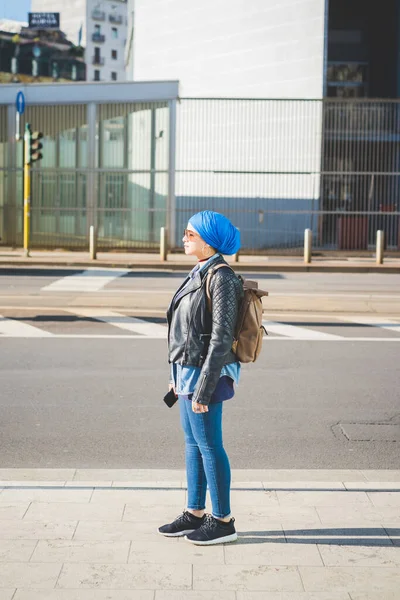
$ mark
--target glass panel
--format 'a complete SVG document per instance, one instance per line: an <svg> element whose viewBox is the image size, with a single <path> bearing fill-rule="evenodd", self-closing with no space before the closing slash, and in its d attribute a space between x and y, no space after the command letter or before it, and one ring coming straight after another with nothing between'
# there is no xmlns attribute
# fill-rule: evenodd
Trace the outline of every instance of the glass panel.
<svg viewBox="0 0 400 600"><path fill-rule="evenodd" d="M60 133L59 137L60 149L60 155L59 166L67 168L74 168L76 165L76 134L77 130L75 128Z"/></svg>
<svg viewBox="0 0 400 600"><path fill-rule="evenodd" d="M106 120L101 122L102 132L101 141L102 139L101 154L102 158L100 166L108 168L123 168L125 165L124 157L125 145L125 119L122 117Z"/></svg>

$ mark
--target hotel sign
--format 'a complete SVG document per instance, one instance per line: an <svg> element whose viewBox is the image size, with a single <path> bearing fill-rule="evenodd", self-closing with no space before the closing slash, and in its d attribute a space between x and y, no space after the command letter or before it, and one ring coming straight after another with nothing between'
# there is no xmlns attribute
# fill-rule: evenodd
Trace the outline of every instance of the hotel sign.
<svg viewBox="0 0 400 600"><path fill-rule="evenodd" d="M60 13L46 12L29 12L28 15L28 23L29 28L34 29L51 29L60 30Z"/></svg>

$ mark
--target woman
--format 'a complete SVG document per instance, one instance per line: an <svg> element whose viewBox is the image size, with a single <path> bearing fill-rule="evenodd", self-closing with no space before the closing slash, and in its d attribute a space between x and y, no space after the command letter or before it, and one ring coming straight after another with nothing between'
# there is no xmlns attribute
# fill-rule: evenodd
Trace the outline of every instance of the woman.
<svg viewBox="0 0 400 600"><path fill-rule="evenodd" d="M198 261L174 296L167 312L169 360L171 367L170 389L174 390L179 399L180 414L185 440L188 499L187 509L172 522L159 528L159 533L169 537L185 536L188 541L198 545L210 545L234 541L238 538L230 511L230 490L231 476L229 460L224 448L222 438L222 407L224 401L234 396L233 384L239 382L240 364L231 349L238 312L243 293L242 284L230 268L219 268L213 272L210 284L211 308L207 301L205 279L209 270L220 264L227 265L221 254L233 255L240 249L240 233L225 216L215 212L202 210L191 218L184 232L183 241L186 255L197 257ZM209 489L212 505L212 515L205 515L205 506L207 485Z"/></svg>

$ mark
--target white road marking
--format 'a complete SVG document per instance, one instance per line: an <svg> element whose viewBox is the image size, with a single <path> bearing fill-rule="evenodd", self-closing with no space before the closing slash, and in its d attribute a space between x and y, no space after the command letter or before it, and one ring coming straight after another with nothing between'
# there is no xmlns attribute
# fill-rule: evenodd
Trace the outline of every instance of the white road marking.
<svg viewBox="0 0 400 600"><path fill-rule="evenodd" d="M18 320L5 318L0 314L0 338L7 337L20 337L24 338L33 337L37 338L48 337L52 337L52 334L46 331L44 331L38 328Z"/></svg>
<svg viewBox="0 0 400 600"><path fill-rule="evenodd" d="M358 317L341 317L343 320L357 324L371 326L386 330L393 331L400 334L400 318L398 322L385 317L373 316L362 316Z"/></svg>
<svg viewBox="0 0 400 600"><path fill-rule="evenodd" d="M99 291L107 284L113 280L124 275L130 271L127 269L115 270L99 270L92 269L64 277L42 288L41 291L50 292L58 291L67 292L92 292Z"/></svg>
<svg viewBox="0 0 400 600"><path fill-rule="evenodd" d="M124 315L117 312L99 308L89 308L87 309L67 309L68 311L78 315L95 319L119 328L123 329L155 339L167 339L167 328L161 325L145 321L141 319Z"/></svg>
<svg viewBox="0 0 400 600"><path fill-rule="evenodd" d="M314 340L334 340L343 339L343 337L336 335L297 326L271 321L263 321L263 325L268 333L273 333L284 336L291 339Z"/></svg>

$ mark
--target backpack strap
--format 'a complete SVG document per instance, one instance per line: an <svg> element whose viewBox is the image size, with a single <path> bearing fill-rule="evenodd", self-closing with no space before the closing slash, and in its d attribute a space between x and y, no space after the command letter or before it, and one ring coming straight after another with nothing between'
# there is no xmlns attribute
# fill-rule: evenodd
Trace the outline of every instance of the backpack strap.
<svg viewBox="0 0 400 600"><path fill-rule="evenodd" d="M231 266L225 263L221 263L214 266L213 266L208 270L206 278L206 294L208 307L210 312L212 312L211 309L211 298L210 287L211 279L215 271L219 269L219 268L226 267L233 271L234 273L234 271Z"/></svg>

